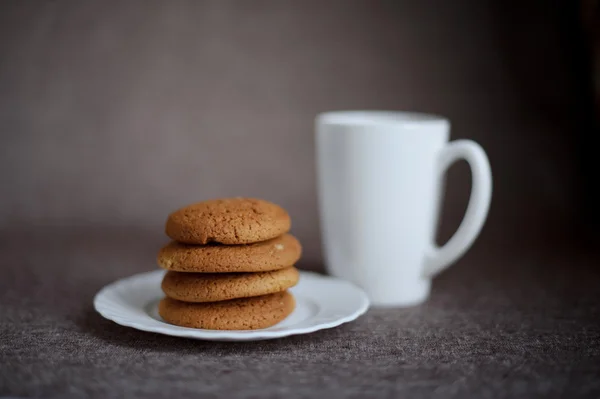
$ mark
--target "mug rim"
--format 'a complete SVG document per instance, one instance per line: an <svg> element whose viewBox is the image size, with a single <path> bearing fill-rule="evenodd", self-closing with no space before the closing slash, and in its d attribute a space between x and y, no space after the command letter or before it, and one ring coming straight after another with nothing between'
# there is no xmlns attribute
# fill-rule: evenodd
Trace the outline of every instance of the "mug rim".
<svg viewBox="0 0 600 399"><path fill-rule="evenodd" d="M317 114L315 119L317 123L322 124L353 126L408 126L413 127L439 125L449 126L450 123L447 117L431 113L395 110L360 110L343 110L327 111Z"/></svg>

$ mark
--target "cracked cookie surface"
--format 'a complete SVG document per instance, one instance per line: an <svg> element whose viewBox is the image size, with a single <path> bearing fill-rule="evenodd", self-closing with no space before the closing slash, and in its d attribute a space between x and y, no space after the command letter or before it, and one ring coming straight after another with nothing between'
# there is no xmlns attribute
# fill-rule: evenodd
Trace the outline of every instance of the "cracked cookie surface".
<svg viewBox="0 0 600 399"><path fill-rule="evenodd" d="M230 245L235 244L245 244L259 242L271 239L281 235L289 231L291 227L290 215L281 207L266 200L250 198L228 198L204 201L183 207L170 214L166 222L165 233L172 239L181 243L190 244L199 244L218 243Z"/></svg>

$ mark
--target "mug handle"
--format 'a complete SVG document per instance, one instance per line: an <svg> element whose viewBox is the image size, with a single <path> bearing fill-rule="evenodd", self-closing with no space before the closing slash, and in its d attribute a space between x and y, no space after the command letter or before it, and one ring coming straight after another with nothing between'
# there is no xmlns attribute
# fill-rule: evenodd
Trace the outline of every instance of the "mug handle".
<svg viewBox="0 0 600 399"><path fill-rule="evenodd" d="M472 187L468 206L464 217L457 231L444 246L439 247L433 243L430 252L426 257L424 268L424 273L427 278L431 278L449 266L466 252L471 246L479 234L487 217L492 195L492 176L489 161L482 147L474 141L468 140L456 140L448 144L440 153L437 169L439 174L444 174L451 165L457 161L463 159L467 161L470 167L472 176Z"/></svg>

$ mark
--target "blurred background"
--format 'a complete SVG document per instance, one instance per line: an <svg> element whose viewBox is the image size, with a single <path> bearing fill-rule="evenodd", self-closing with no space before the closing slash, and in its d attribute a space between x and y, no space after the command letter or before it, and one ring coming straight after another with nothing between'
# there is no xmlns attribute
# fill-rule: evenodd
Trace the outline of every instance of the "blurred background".
<svg viewBox="0 0 600 399"><path fill-rule="evenodd" d="M599 140L594 120L593 59L595 2L577 1L358 1L93 1L3 1L0 5L0 228L11 238L62 247L67 242L125 242L147 257L132 269L152 269L155 251L166 239L162 231L168 212L188 203L222 196L256 196L279 203L292 213L293 231L306 247L301 267L322 268L315 182L313 120L318 112L343 109L377 109L431 112L446 115L452 122L452 138L472 138L487 150L494 177L494 194L488 222L471 252L478 253L542 250L560 251L594 244L592 233L599 223L594 188L600 180L595 151ZM452 235L464 213L471 185L467 166L459 163L450 170L440 241Z"/></svg>

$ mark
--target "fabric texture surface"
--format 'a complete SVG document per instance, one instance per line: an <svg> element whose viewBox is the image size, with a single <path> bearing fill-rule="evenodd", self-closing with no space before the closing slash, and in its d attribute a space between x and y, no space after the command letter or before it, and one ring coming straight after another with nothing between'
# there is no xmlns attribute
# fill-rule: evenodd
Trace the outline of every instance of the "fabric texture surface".
<svg viewBox="0 0 600 399"><path fill-rule="evenodd" d="M480 398L593 397L600 396L600 311L598 258L564 251L550 256L535 251L515 253L476 249L435 280L431 299L423 305L407 309L373 309L354 322L329 330L277 340L246 343L214 343L164 336L122 327L100 317L92 308L92 297L102 286L118 278L155 268L154 255L161 242L151 234L126 230L104 231L60 231L3 235L0 240L0 256L3 273L0 284L0 395L20 397L194 397L323 397L406 397L417 398L476 397Z"/></svg>

